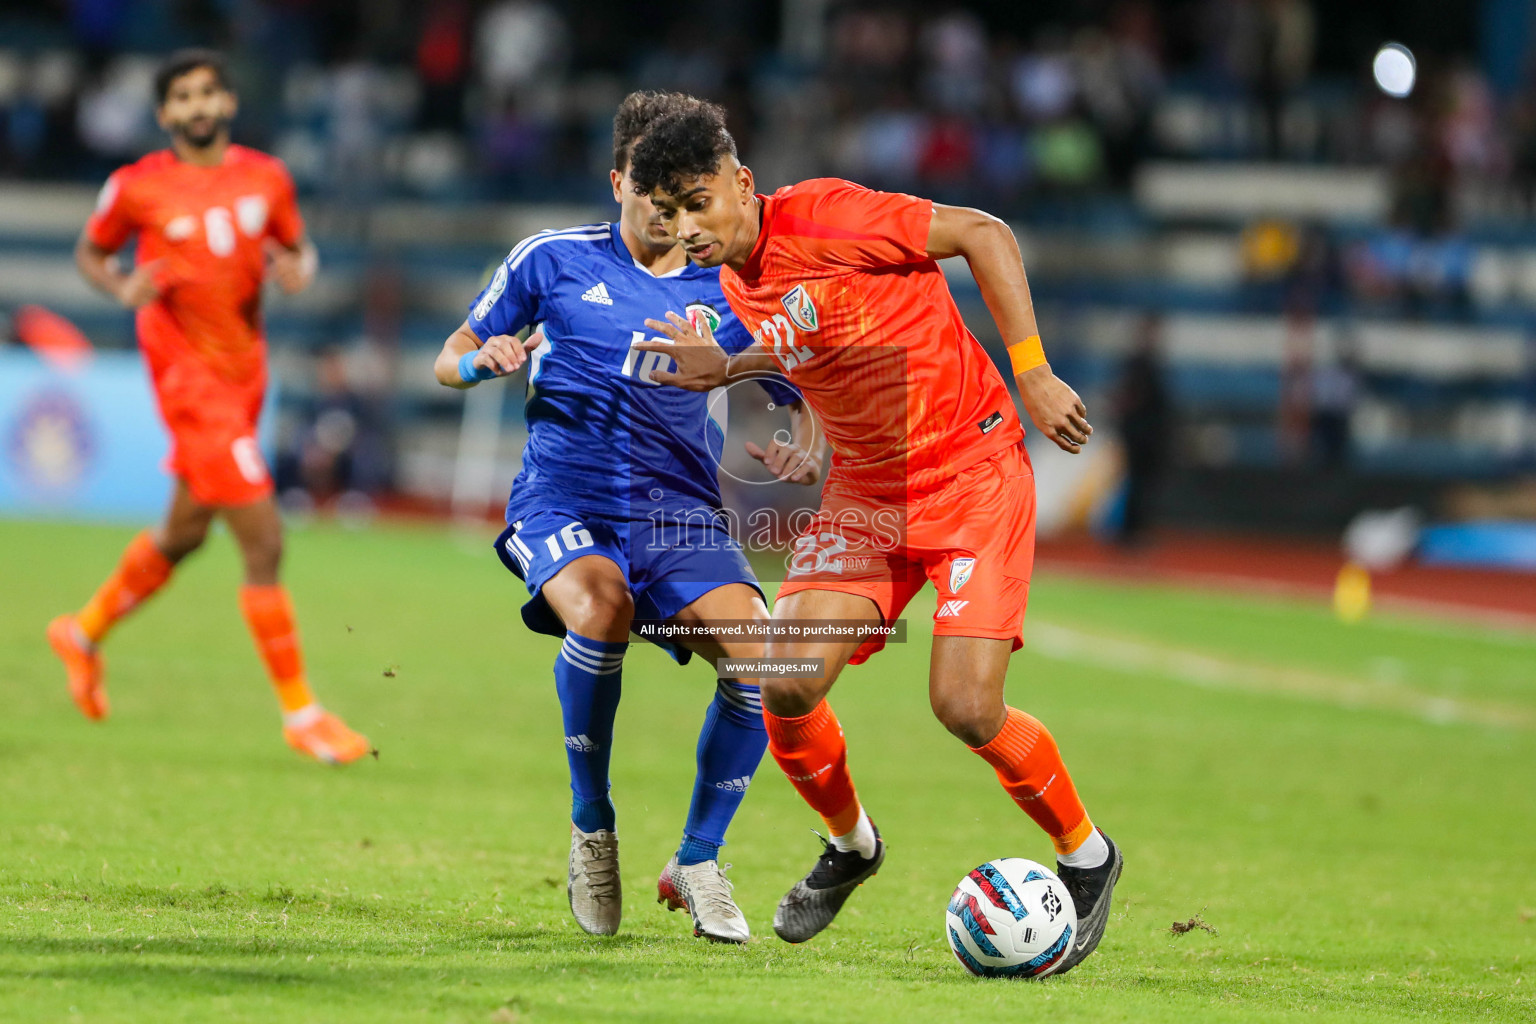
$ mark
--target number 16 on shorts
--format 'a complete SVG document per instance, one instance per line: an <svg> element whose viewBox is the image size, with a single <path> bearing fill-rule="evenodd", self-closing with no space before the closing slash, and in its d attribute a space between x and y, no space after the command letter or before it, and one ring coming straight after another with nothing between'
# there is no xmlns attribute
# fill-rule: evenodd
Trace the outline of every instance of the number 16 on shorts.
<svg viewBox="0 0 1536 1024"><path fill-rule="evenodd" d="M547 579L562 566L576 557L592 554L606 554L608 545L599 543L584 523L557 514L539 513L514 524L503 544L503 550L515 560L524 579L530 581Z"/></svg>

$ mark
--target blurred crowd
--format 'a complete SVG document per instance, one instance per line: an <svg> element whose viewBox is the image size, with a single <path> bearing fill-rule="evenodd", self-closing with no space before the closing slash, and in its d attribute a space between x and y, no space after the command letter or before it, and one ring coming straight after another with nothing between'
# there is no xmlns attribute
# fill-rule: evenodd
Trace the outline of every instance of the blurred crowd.
<svg viewBox="0 0 1536 1024"><path fill-rule="evenodd" d="M607 0L35 0L0 0L0 178L100 182L112 169L165 142L154 122L151 74L166 52L184 45L216 46L228 53L241 104L235 138L281 155L335 239L381 198L607 204L613 108L633 88L685 90L723 103L745 158L767 188L825 173L985 208L1035 228L1117 239L1149 227L1129 201L1138 170L1148 161L1270 161L1390 170L1390 208L1379 224L1303 222L1253 211L1251 222L1193 225L1239 238L1240 282L1191 299L1216 311L1285 314L1302 341L1320 317L1511 318L1536 310L1536 258L1488 257L1490 241L1529 245L1536 222L1536 16L1527 0L1451 5L1439 0L1067 0L1047 8L1002 0L717 0L688 8ZM387 375L354 374L328 349L296 376L314 385L287 406L279 471L290 502L339 503L392 486ZM1351 415L1370 388L1350 348L1314 363L1299 340L1284 369L1279 412L1281 461L1331 468L1349 461ZM1166 423L1175 413L1158 354L1159 319L1148 317L1109 404L1125 423ZM1417 50L1418 85L1407 99L1390 99L1371 82L1370 56L1395 23ZM1169 451L1134 450L1122 539L1142 537ZM401 337L398 311L363 334L393 354ZM369 288L362 309L400 303L400 289ZM1152 309L1176 303L1150 288L1137 296Z"/></svg>
<svg viewBox="0 0 1536 1024"><path fill-rule="evenodd" d="M584 199L592 194L591 172L607 168L610 111L634 87L683 89L725 102L748 155L770 183L822 172L1014 210L1040 198L1122 188L1140 161L1156 156L1391 163L1420 190L1444 188L1457 177L1531 180L1536 171L1536 93L1491 82L1476 64L1429 53L1414 100L1393 102L1370 89L1364 66L1319 68L1318 41L1329 11L1304 0L1085 0L1042 15L1007 4L723 0L674 21L623 3L558 4L539 0L375 0L58 0L0 5L0 174L90 180L157 143L148 81L158 56L177 45L210 44L230 51L242 97L240 137L283 154L307 189L365 201L381 193L473 198Z"/></svg>

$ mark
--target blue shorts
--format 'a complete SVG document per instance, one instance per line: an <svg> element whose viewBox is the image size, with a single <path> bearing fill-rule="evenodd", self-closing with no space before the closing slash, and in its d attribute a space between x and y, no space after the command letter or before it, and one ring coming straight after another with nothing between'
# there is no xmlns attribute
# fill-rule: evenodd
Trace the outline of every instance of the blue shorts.
<svg viewBox="0 0 1536 1024"><path fill-rule="evenodd" d="M574 559L595 554L611 560L626 574L635 607L635 619L668 620L703 595L721 586L742 582L763 594L741 548L718 517L697 516L683 523L672 521L660 526L648 520L629 521L550 510L537 512L510 525L496 538L496 552L508 569L524 581L531 596L521 609L524 621L533 631L563 638L567 630L541 593L543 585ZM682 665L692 653L671 642L657 642Z"/></svg>

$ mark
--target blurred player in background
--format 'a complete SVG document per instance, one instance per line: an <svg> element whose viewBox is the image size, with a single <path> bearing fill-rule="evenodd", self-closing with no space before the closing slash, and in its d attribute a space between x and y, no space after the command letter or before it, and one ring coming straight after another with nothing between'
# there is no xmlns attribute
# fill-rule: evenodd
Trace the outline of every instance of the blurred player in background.
<svg viewBox="0 0 1536 1024"><path fill-rule="evenodd" d="M686 96L641 92L626 97L614 120L613 198L620 204L620 220L540 233L515 246L440 353L434 370L440 383L458 389L515 372L530 360L527 443L506 511L507 529L497 540L498 555L530 590L522 615L531 629L564 638L553 672L562 710L573 797L568 892L574 917L589 934L614 934L620 923L622 902L615 807L610 797L609 764L625 654L633 620L669 620L710 629L708 637L664 646L683 664L692 650L709 660L762 657L762 638L714 632L705 622L767 622L768 613L755 576L721 517L717 462L724 421L713 399L660 386L651 377L672 365L665 355L637 351L648 312L672 305L712 328L733 351L752 344L720 294L719 271L693 266L628 179L630 148L654 120L691 102ZM718 850L767 745L756 684L720 677L698 740L694 791L680 846L658 879L658 901L691 911L695 933L715 941L746 942L750 933L718 861ZM792 389L764 381L772 399L790 409L793 427L789 441L746 448L780 479L810 485L820 478L814 425ZM513 335L538 323L542 330L523 341Z"/></svg>
<svg viewBox="0 0 1536 1024"><path fill-rule="evenodd" d="M1044 357L1019 251L1009 227L992 216L905 195L877 192L837 179L812 180L758 197L717 106L697 101L653 125L634 149L631 174L697 266L721 266L721 285L734 311L759 339L750 351L730 357L702 328L675 314L648 323L671 341L637 348L670 352L679 370L655 379L694 389L714 388L745 373L781 368L819 417L835 452L818 517L798 540L773 618L891 624L929 578L939 591L930 672L930 703L943 724L994 768L1005 790L1053 840L1062 879L1073 894L1080 925L1053 953L1065 971L1091 953L1101 938L1122 860L1116 847L1091 823L1051 735L1038 720L1004 703L1008 656L1020 646L1034 547L1034 483L1017 412L1003 379L962 321L936 259L965 256L1009 350L1024 405L1041 431L1067 452L1078 453L1092 432L1077 394L1053 374ZM804 799L823 817L832 835L816 865L781 901L773 925L782 939L805 942L829 924L854 888L879 870L886 849L850 782L843 731L825 698L844 665L864 661L884 639L787 644L769 639L768 655L825 659L818 677L764 679L761 686L771 752Z"/></svg>
<svg viewBox="0 0 1536 1024"><path fill-rule="evenodd" d="M177 482L164 522L133 539L116 569L81 610L52 620L47 637L67 669L71 697L88 718L103 719L108 711L99 646L115 623L166 584L176 565L202 545L215 514L223 518L240 547L245 567L239 603L278 696L286 741L300 752L330 763L352 762L369 751L368 741L318 704L307 681L291 603L278 577L283 535L270 477L255 436L267 383L266 352L260 317L261 288L268 273L291 295L309 286L316 270L316 252L304 233L291 178L278 159L230 143L229 124L237 109L221 55L210 51L180 51L156 73L157 119L172 138L172 148L151 154L111 175L76 247L76 262L88 282L136 312L137 335L172 442L168 464ZM124 273L114 254L132 239L137 241L135 267Z"/></svg>

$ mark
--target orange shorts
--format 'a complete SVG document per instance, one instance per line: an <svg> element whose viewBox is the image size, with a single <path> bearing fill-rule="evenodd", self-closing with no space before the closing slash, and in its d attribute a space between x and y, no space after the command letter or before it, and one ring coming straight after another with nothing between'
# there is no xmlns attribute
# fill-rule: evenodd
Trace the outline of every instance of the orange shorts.
<svg viewBox="0 0 1536 1024"><path fill-rule="evenodd" d="M867 596L876 604L885 623L891 624L930 579L938 590L938 606L934 616L933 634L1013 640L1013 650L1020 648L1035 546L1035 493L1032 469L1022 441L959 473L934 492L912 501L905 509L889 501L828 493L815 520L796 542L785 583L777 590L780 597L803 590L823 590ZM885 645L883 636L866 641L850 660L859 664Z"/></svg>
<svg viewBox="0 0 1536 1024"><path fill-rule="evenodd" d="M273 493L273 483L256 439L257 423L265 397L265 380L234 384L223 380L199 364L181 360L151 369L160 410L173 440L166 467L173 476L185 482L194 499L203 506L236 507L257 501Z"/></svg>

